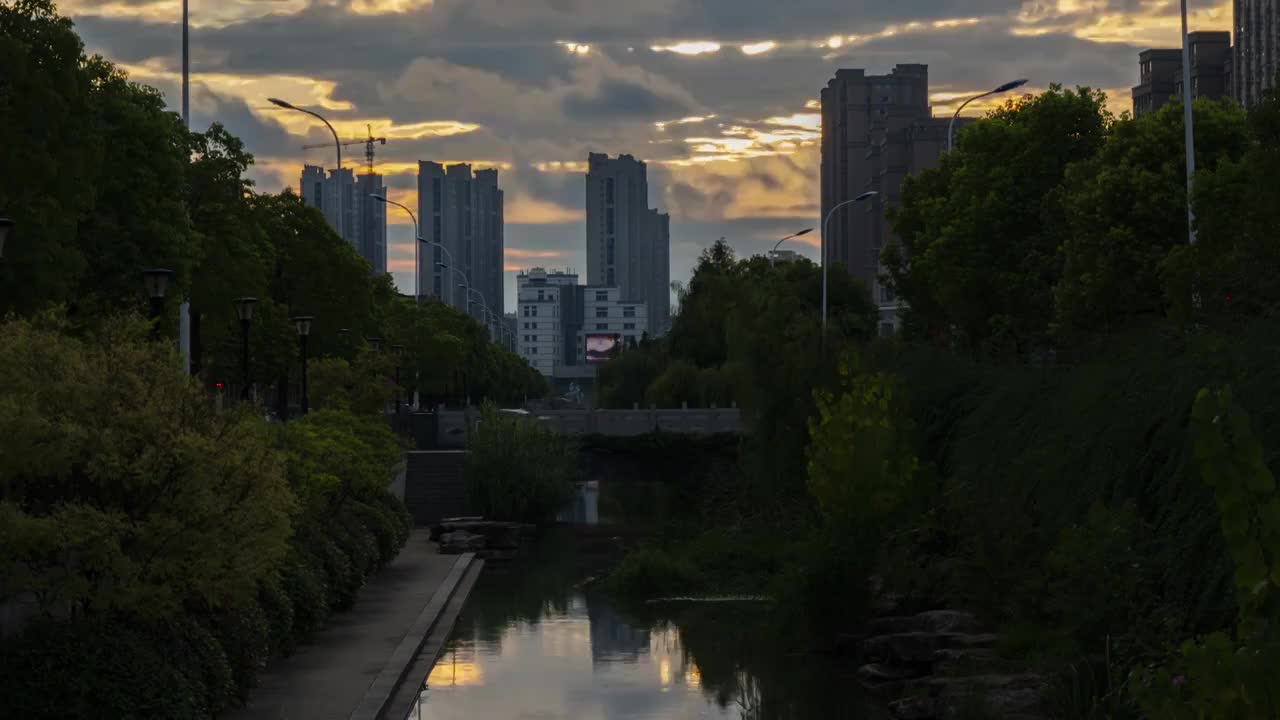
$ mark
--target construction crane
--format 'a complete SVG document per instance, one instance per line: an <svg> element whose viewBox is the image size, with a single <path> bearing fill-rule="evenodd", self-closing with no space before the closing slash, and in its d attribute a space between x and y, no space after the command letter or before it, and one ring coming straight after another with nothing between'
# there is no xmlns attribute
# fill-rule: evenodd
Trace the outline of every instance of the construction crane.
<svg viewBox="0 0 1280 720"><path fill-rule="evenodd" d="M369 174L374 174L375 164L374 165L375 153L374 147L375 143L381 145L386 145L386 137L376 138L372 135L371 125L367 125L368 137L363 140L353 140L338 143L343 147L362 144L366 146L365 155L369 170ZM302 146L304 150L324 148L331 146L327 143Z"/></svg>

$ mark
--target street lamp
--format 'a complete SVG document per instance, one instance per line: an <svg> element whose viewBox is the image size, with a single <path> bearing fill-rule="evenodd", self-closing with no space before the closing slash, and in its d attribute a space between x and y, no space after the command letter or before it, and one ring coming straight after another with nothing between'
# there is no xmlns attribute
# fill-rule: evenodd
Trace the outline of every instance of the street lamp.
<svg viewBox="0 0 1280 720"><path fill-rule="evenodd" d="M159 319L163 313L165 295L170 281L174 273L171 269L154 268L142 271L144 284L150 300L150 316L153 322L153 337L158 340L160 333L159 326Z"/></svg>
<svg viewBox="0 0 1280 720"><path fill-rule="evenodd" d="M0 258L2 258L6 239L11 235L15 226L15 222L7 218L0 218Z"/></svg>
<svg viewBox="0 0 1280 720"><path fill-rule="evenodd" d="M395 412L399 417L401 410L400 367L402 354L405 349L404 345L392 345L391 349L395 356L395 367L394 372L395 394L396 398L395 403Z"/></svg>
<svg viewBox="0 0 1280 720"><path fill-rule="evenodd" d="M452 254L445 245L439 242L428 241L420 237L419 236L418 241L425 244L435 246L440 248L448 259L448 265L438 262L434 263L436 267L447 268L451 267L455 264ZM441 300L449 303L446 299L442 297Z"/></svg>
<svg viewBox="0 0 1280 720"><path fill-rule="evenodd" d="M331 132L334 138L337 157L337 167L340 172L342 168L342 156L341 143L335 129L324 117L310 110L296 106L286 101L276 98L268 98L269 102L283 109L301 112L312 116L320 120ZM345 219L343 214L341 178L339 174L339 185L337 195L337 203L338 231L340 236L345 240Z"/></svg>
<svg viewBox="0 0 1280 720"><path fill-rule="evenodd" d="M1029 79L1018 79L1003 84L992 90L972 97L966 100L959 107L955 112L948 126L948 140L947 151L953 150L954 128L954 124L960 113L968 104L979 99L993 95L1004 93L1022 86L1028 83Z"/></svg>
<svg viewBox="0 0 1280 720"><path fill-rule="evenodd" d="M421 269L419 253L418 242L423 242L420 235L418 222L416 216L412 210L406 206L398 202L388 199L386 196L370 192L369 197L382 203L396 206L407 212L413 221L415 241L414 245L415 253L415 274L414 278L415 298L416 302L421 303L420 282L420 273Z"/></svg>
<svg viewBox="0 0 1280 720"><path fill-rule="evenodd" d="M1192 205L1192 188L1195 169L1194 143L1193 104L1194 99L1192 90L1190 44L1188 32L1187 0L1181 0L1182 56L1183 95L1186 168L1188 235L1190 245L1195 245L1197 240L1194 213Z"/></svg>
<svg viewBox="0 0 1280 720"><path fill-rule="evenodd" d="M301 414L305 416L309 413L308 372L308 341L314 316L296 316L290 319L294 324L299 337L301 365Z"/></svg>
<svg viewBox="0 0 1280 720"><path fill-rule="evenodd" d="M779 240L774 246L770 254L770 262L773 264L774 256L777 252L780 245L787 240L807 235L813 231L813 228L807 228L787 236Z"/></svg>
<svg viewBox="0 0 1280 720"><path fill-rule="evenodd" d="M368 338L366 339L369 344L375 352L380 352L382 348L383 339L379 337L374 337L372 338Z"/></svg>
<svg viewBox="0 0 1280 720"><path fill-rule="evenodd" d="M241 328L242 348L242 365L243 385L241 397L246 400L250 398L250 361L249 332L257 299L252 297L243 297L234 301Z"/></svg>
<svg viewBox="0 0 1280 720"><path fill-rule="evenodd" d="M469 293L473 293L479 296L481 308L483 313L482 317L486 326L490 333L492 340L492 326L490 319L493 315L487 305L487 301L483 293L465 284L460 283L457 287L464 288ZM468 309L471 304L470 297L468 294Z"/></svg>
<svg viewBox="0 0 1280 720"><path fill-rule="evenodd" d="M829 211L824 221L821 242L822 265L823 273L822 294L821 325L822 339L825 344L827 324L828 270L829 263L827 258L826 245L829 229L829 223L835 212L845 206L861 202L879 196L879 191L868 191L852 199L839 203Z"/></svg>

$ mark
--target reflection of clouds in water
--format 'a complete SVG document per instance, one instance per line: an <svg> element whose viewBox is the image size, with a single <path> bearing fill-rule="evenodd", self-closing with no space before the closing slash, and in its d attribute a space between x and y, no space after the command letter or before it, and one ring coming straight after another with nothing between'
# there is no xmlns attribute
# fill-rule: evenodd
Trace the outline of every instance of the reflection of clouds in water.
<svg viewBox="0 0 1280 720"><path fill-rule="evenodd" d="M564 612L548 611L538 624L513 623L504 628L498 646L461 639L442 657L429 679L430 691L410 718L441 720L573 718L577 720L661 720L684 718L740 718L741 707L719 707L702 693L697 668L688 663L677 630L669 625L651 630L627 623L605 603L589 601L581 594L572 596ZM458 682L453 682L453 648L456 647Z"/></svg>

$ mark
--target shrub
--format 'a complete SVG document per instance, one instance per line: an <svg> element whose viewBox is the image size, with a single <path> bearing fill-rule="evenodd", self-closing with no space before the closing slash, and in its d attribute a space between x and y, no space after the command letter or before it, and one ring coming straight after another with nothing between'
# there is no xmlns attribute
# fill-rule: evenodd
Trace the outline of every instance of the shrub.
<svg viewBox="0 0 1280 720"><path fill-rule="evenodd" d="M610 576L609 583L614 592L628 598L650 598L696 593L704 589L702 578L692 564L686 560L675 557L663 550L655 548L643 548L627 555Z"/></svg>
<svg viewBox="0 0 1280 720"><path fill-rule="evenodd" d="M576 471L576 451L565 438L531 420L505 416L490 403L482 409L480 420L470 438L466 469L466 479L470 505L479 514L496 519L542 523L552 521L572 496Z"/></svg>

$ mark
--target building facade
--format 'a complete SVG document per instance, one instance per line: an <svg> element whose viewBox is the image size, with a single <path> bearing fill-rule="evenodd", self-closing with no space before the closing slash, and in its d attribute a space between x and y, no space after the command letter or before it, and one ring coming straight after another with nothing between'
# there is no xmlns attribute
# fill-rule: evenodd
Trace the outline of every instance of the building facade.
<svg viewBox="0 0 1280 720"><path fill-rule="evenodd" d="M386 205L369 197L370 193L385 193L382 176L377 174L354 175L351 169L343 169L326 172L323 167L306 165L301 175L299 189L304 203L320 210L331 227L342 237L349 242L370 265L374 275L387 273L386 224ZM339 197L341 197L341 216L339 216Z"/></svg>
<svg viewBox="0 0 1280 720"><path fill-rule="evenodd" d="M629 155L622 155L615 159L603 154L590 153L586 183L587 281L589 285L618 288L624 298L655 307L667 308L658 313L659 322L654 325L655 334L662 334L669 319L670 229L669 216L649 207L646 164Z"/></svg>
<svg viewBox="0 0 1280 720"><path fill-rule="evenodd" d="M1232 73L1233 64L1230 32L1194 32L1187 34L1191 59L1192 97L1215 99L1232 96ZM1177 48L1146 50L1139 54L1139 84L1132 88L1134 116L1140 117L1157 111L1171 100L1181 98L1183 93L1182 50Z"/></svg>
<svg viewBox="0 0 1280 720"><path fill-rule="evenodd" d="M1266 91L1276 86L1277 74L1280 70L1280 0L1234 0L1234 43L1231 73L1231 82L1234 97L1245 107L1250 107L1258 103Z"/></svg>
<svg viewBox="0 0 1280 720"><path fill-rule="evenodd" d="M433 162L420 162L418 180L418 217L420 234L428 244L419 249L418 287L423 296L436 298L485 322L483 309L475 293L480 293L493 317L504 316L505 295L503 279L504 246L504 195L499 186L498 171L491 169L472 172L471 165L461 164L446 166ZM468 292L463 285L472 288L475 292Z"/></svg>
<svg viewBox="0 0 1280 720"><path fill-rule="evenodd" d="M588 336L601 335L614 337L622 349L635 347L645 336L651 336L649 307L644 303L629 301L624 298L619 287L586 286L583 290L582 314L576 344L576 365L587 365L586 348Z"/></svg>
<svg viewBox="0 0 1280 720"><path fill-rule="evenodd" d="M634 347L650 332L649 313L646 304L624 301L620 288L578 285L579 276L571 271L533 268L517 275L518 312L516 318L517 353L539 372L552 379L571 380L591 379L595 369L587 362L586 348L588 336L609 336L623 348Z"/></svg>
<svg viewBox="0 0 1280 720"><path fill-rule="evenodd" d="M928 66L917 64L899 64L887 75L867 75L863 69L840 69L822 92L821 210L824 221L829 217L824 262L841 264L866 287L881 309L882 332L897 328L898 304L890 289L880 284L880 251L893 236L885 212L897 203L904 178L936 166L946 146L949 118L933 118L929 97ZM846 204L832 214L833 209L870 191L878 194L863 202Z"/></svg>

